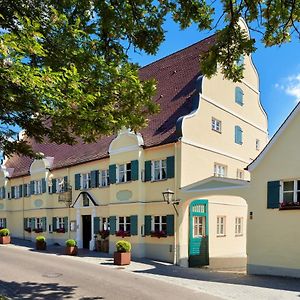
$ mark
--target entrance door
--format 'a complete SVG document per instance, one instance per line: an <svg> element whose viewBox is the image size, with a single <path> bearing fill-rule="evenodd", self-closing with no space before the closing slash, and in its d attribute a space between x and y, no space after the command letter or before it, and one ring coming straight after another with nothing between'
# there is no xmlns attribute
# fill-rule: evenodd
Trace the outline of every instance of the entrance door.
<svg viewBox="0 0 300 300"><path fill-rule="evenodd" d="M209 261L208 250L208 209L207 200L195 200L190 204L189 215L189 266L192 267L208 265Z"/></svg>
<svg viewBox="0 0 300 300"><path fill-rule="evenodd" d="M89 249L89 243L92 237L91 233L91 215L83 215L82 218L82 226L83 244L83 248Z"/></svg>

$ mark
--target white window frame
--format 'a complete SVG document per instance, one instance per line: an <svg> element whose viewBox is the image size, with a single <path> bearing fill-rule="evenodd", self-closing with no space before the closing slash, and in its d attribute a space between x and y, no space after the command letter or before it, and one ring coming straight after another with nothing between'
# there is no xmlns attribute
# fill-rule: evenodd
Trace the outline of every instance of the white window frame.
<svg viewBox="0 0 300 300"><path fill-rule="evenodd" d="M15 193L14 197L15 199L20 198L20 186L19 185L14 187L15 189Z"/></svg>
<svg viewBox="0 0 300 300"><path fill-rule="evenodd" d="M59 229L64 229L64 217L56 217L56 228Z"/></svg>
<svg viewBox="0 0 300 300"><path fill-rule="evenodd" d="M25 183L24 185L23 183L23 196L24 198L26 194L27 197L29 194L29 186L30 184L29 183Z"/></svg>
<svg viewBox="0 0 300 300"><path fill-rule="evenodd" d="M226 216L217 216L217 228L216 233L217 231L217 237L222 237L226 236Z"/></svg>
<svg viewBox="0 0 300 300"><path fill-rule="evenodd" d="M155 215L157 216L152 216L151 221L151 231L155 232L160 231L167 231L167 219L166 215L162 216L159 216ZM158 230L155 230L156 225L158 225ZM156 222L156 217L158 220L158 222ZM164 228L166 229L163 229Z"/></svg>
<svg viewBox="0 0 300 300"><path fill-rule="evenodd" d="M243 218L241 217L236 217L235 220L235 236L242 236L243 234Z"/></svg>
<svg viewBox="0 0 300 300"><path fill-rule="evenodd" d="M40 194L42 194L42 180L35 180L34 183L34 193L35 195Z"/></svg>
<svg viewBox="0 0 300 300"><path fill-rule="evenodd" d="M56 178L55 182L56 192L57 193L63 193L64 191L64 187L65 181L64 183L64 179L63 177L61 178Z"/></svg>
<svg viewBox="0 0 300 300"><path fill-rule="evenodd" d="M117 221L117 231L118 231L122 230L120 228L122 224L124 227L123 231L125 232L130 231L130 224L131 226L130 217L128 216L119 216L117 219L118 223ZM121 219L122 217L124 222L121 222Z"/></svg>
<svg viewBox="0 0 300 300"><path fill-rule="evenodd" d="M284 198L284 193L289 193L293 192L293 203L300 202L300 195L298 200L298 193L300 194L300 188L298 191L298 181L300 181L300 179L288 179L286 180L282 180L280 186L280 203L283 203L285 199ZM293 182L293 190L285 191L284 190L284 183L286 182Z"/></svg>
<svg viewBox="0 0 300 300"><path fill-rule="evenodd" d="M109 170L100 170L99 173L99 187L105 187L109 185Z"/></svg>
<svg viewBox="0 0 300 300"><path fill-rule="evenodd" d="M219 120L213 117L212 118L211 128L214 132L215 131L219 133L223 132L222 131L222 121Z"/></svg>
<svg viewBox="0 0 300 300"><path fill-rule="evenodd" d="M204 216L193 216L193 238L198 238L203 237L205 236L206 228L206 217ZM202 221L203 221L201 229L201 234L200 231L200 222L196 222L195 224L195 220L200 220L201 217ZM195 229L196 227L197 234L195 234Z"/></svg>
<svg viewBox="0 0 300 300"><path fill-rule="evenodd" d="M110 229L109 222L109 217L101 217L99 218L100 220L100 231L108 230Z"/></svg>
<svg viewBox="0 0 300 300"><path fill-rule="evenodd" d="M158 181L167 179L167 161L166 159L162 159L160 160L155 160L151 161L151 180L154 181ZM159 172L156 172L157 171Z"/></svg>
<svg viewBox="0 0 300 300"><path fill-rule="evenodd" d="M0 227L3 228L4 226L4 224L5 218L0 218Z"/></svg>
<svg viewBox="0 0 300 300"><path fill-rule="evenodd" d="M244 170L238 169L237 170L237 179L242 180L244 180Z"/></svg>
<svg viewBox="0 0 300 300"><path fill-rule="evenodd" d="M81 178L81 189L83 190L90 189L91 185L91 174L89 173L81 173L80 180Z"/></svg>
<svg viewBox="0 0 300 300"><path fill-rule="evenodd" d="M260 140L258 139L256 139L256 150L259 151L260 149Z"/></svg>
<svg viewBox="0 0 300 300"><path fill-rule="evenodd" d="M35 229L43 229L42 218L35 218Z"/></svg>
<svg viewBox="0 0 300 300"><path fill-rule="evenodd" d="M131 162L127 162L129 163L120 164L118 165L117 170L117 182L120 183L130 182L132 179L132 175ZM121 181L121 176L124 175L124 180ZM129 176L128 176L130 172L130 178L128 178ZM130 165L130 169L129 167Z"/></svg>
<svg viewBox="0 0 300 300"><path fill-rule="evenodd" d="M225 165L218 163L214 163L214 176L217 177L227 177L227 165ZM221 172L221 169L225 170L223 171L225 172Z"/></svg>

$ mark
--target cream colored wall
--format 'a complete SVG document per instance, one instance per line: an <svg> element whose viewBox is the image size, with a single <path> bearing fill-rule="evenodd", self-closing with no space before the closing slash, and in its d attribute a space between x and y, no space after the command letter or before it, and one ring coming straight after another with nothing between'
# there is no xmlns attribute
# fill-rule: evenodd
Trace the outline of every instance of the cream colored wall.
<svg viewBox="0 0 300 300"><path fill-rule="evenodd" d="M253 219L248 222L248 244L247 248L248 254L248 264L256 266L263 266L284 268L291 269L300 269L299 242L299 210L290 210L280 211L277 209L267 209L267 182L275 180L300 179L299 172L300 167L299 152L300 142L299 144L300 113L289 125L283 133L270 149L266 156L254 170L251 175L252 178L250 187L250 191L247 196L247 200L249 208L249 212L253 212ZM284 270L280 273L284 276Z"/></svg>

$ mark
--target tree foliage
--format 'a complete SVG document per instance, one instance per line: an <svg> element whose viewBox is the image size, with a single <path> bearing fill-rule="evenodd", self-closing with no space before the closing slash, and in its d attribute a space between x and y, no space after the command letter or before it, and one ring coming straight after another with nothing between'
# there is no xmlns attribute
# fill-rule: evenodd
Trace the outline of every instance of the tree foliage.
<svg viewBox="0 0 300 300"><path fill-rule="evenodd" d="M209 52L205 53L201 59L201 71L209 77L216 73L218 65L226 78L238 81L242 78L243 66L235 62L243 55L248 55L255 50L255 43L238 25L239 18L243 17L250 27L262 33L262 38L267 47L290 41L293 34L299 39L300 0L239 0L221 0L223 11L222 16L216 16L214 2L202 0L93 0L16 0L12 1L0 0L0 145L7 155L14 153L30 155L35 155L26 140L15 140L15 126L23 128L27 136L41 142L45 139L59 143L76 143L76 137L80 137L87 142L93 142L103 135L111 134L125 126L136 130L146 125L148 116L158 111L158 107L152 100L155 93L155 84L153 80L141 81L138 76L138 65L130 62L127 50L132 48L154 55L165 38L164 23L169 16L184 29L195 23L200 31L205 30L216 32L217 40ZM223 27L218 29L221 22Z"/></svg>

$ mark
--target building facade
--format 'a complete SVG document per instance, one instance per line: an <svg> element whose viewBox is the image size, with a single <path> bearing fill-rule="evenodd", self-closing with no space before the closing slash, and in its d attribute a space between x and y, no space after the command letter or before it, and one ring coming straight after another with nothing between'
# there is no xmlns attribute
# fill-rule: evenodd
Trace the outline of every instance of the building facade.
<svg viewBox="0 0 300 300"><path fill-rule="evenodd" d="M142 68L139 73L142 79L156 78L158 87L157 94L154 100L160 104L160 113L150 117L148 127L137 133L125 129L114 136L106 137L93 144L84 144L80 141L76 146L32 143L35 150L44 154L44 159L38 160L15 156L3 162L0 174L0 222L10 228L13 236L33 240L37 234L44 234L49 241L62 243L68 238L76 238L79 247L94 249L96 239L109 229L109 251L113 253L115 242L121 238L128 239L132 244L133 256L152 258L176 263L183 266L236 264L243 265L246 261L246 232L247 204L241 197L211 195L203 199L183 191L195 182L203 180L203 188L210 188L211 183L205 183L206 178L234 178L243 182L249 180L249 173L243 169L256 157L267 142L267 117L260 103L258 75L250 57L246 56L239 63L245 64L244 79L239 84L226 80L219 74L210 79L203 77L199 68L199 55L207 50L215 41L215 35L204 40ZM178 204L168 205L162 198L162 192L169 188L173 191ZM62 200L70 199L67 206Z"/></svg>

